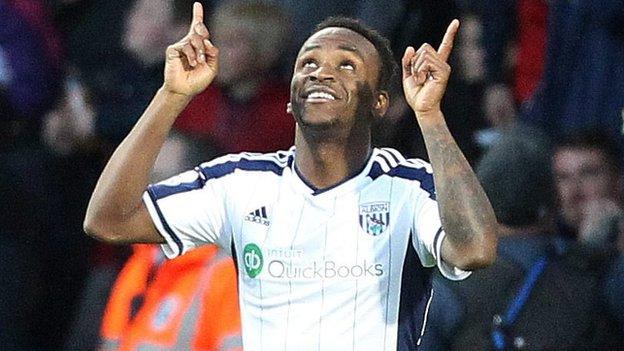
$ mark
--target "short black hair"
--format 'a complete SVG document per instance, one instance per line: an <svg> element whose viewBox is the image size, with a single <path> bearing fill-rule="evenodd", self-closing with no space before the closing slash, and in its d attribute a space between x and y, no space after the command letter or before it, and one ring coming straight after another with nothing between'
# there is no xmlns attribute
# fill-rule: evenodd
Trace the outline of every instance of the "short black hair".
<svg viewBox="0 0 624 351"><path fill-rule="evenodd" d="M492 145L478 163L476 169L476 174L483 188L489 199L499 223L512 227L519 227L540 224L548 216L554 214L556 203L556 191L551 161L552 152L550 142L543 133L538 130L525 125L517 124L502 134L499 140Z"/></svg>
<svg viewBox="0 0 624 351"><path fill-rule="evenodd" d="M329 17L317 25L312 35L326 28L335 27L349 29L361 35L369 41L376 49L380 58L381 63L378 81L378 88L381 90L389 91L391 87L398 70L398 65L394 58L389 41L378 32L357 19L345 17Z"/></svg>
<svg viewBox="0 0 624 351"><path fill-rule="evenodd" d="M587 128L569 132L563 135L555 141L555 151L563 148L584 149L597 149L603 153L609 165L614 171L619 172L622 168L622 151L621 147L612 136L603 130L594 128Z"/></svg>

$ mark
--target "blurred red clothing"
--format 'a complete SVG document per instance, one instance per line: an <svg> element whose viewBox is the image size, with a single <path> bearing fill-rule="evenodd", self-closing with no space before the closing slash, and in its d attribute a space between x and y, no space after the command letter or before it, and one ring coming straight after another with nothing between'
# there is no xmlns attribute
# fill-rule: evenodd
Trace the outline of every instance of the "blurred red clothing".
<svg viewBox="0 0 624 351"><path fill-rule="evenodd" d="M548 5L546 1L542 0L521 0L517 2L518 20L518 51L516 72L515 93L516 101L523 102L530 98L541 79L544 67L547 26Z"/></svg>
<svg viewBox="0 0 624 351"><path fill-rule="evenodd" d="M231 257L223 253L214 245L205 245L173 260L166 260L157 245L134 245L134 254L128 261L119 275L111 293L102 322L100 351L169 350L210 351L215 350L242 351L242 341L240 333L240 314L238 303L236 270Z"/></svg>
<svg viewBox="0 0 624 351"><path fill-rule="evenodd" d="M176 121L174 127L181 132L208 139L222 152L232 153L244 151L259 152L268 152L283 149L288 149L294 142L294 120L291 115L286 113L286 106L289 100L289 90L287 84L266 82L259 88L258 93L246 102L238 102L227 96L223 88L213 85L209 86L203 93L197 95Z"/></svg>

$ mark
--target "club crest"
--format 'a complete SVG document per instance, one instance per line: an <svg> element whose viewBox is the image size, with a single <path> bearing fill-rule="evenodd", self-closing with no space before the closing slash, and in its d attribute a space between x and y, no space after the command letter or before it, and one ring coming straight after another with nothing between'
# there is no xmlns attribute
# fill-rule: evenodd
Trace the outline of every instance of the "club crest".
<svg viewBox="0 0 624 351"><path fill-rule="evenodd" d="M389 202L375 202L371 203L361 204L359 207L359 223L362 229L367 233L374 236L377 236L383 233L388 227L390 218L389 209L390 207Z"/></svg>

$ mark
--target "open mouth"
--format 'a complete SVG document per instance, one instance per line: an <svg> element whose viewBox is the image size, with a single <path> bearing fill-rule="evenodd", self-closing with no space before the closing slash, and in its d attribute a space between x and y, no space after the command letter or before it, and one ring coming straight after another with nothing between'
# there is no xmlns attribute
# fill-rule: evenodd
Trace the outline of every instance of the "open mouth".
<svg viewBox="0 0 624 351"><path fill-rule="evenodd" d="M303 96L306 102L315 103L321 103L334 101L339 99L334 91L328 88L324 87L313 87L306 90Z"/></svg>

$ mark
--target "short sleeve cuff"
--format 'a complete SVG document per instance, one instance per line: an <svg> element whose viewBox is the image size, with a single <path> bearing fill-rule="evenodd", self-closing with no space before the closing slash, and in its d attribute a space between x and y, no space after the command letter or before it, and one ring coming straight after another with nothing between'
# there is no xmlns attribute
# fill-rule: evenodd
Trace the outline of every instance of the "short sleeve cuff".
<svg viewBox="0 0 624 351"><path fill-rule="evenodd" d="M470 276L472 272L462 270L447 263L442 259L441 250L443 241L446 235L445 231L441 227L434 239L435 249L435 255L437 263L438 268L441 274L446 278L453 281L458 281L463 280Z"/></svg>
<svg viewBox="0 0 624 351"><path fill-rule="evenodd" d="M166 257L170 259L175 258L181 255L183 251L183 245L181 241L168 224L157 202L148 189L143 195L143 200L155 226L160 235L165 239L165 243L160 245Z"/></svg>

